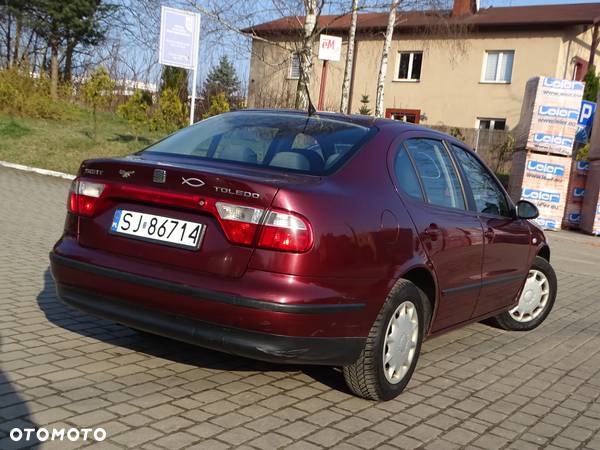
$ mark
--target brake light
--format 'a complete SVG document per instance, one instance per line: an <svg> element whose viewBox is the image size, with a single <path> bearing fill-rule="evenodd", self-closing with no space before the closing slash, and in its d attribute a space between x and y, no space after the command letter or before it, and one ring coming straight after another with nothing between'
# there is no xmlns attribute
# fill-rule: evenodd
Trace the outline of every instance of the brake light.
<svg viewBox="0 0 600 450"><path fill-rule="evenodd" d="M244 245L253 245L258 230L260 236L256 247L294 252L304 252L312 246L313 240L311 227L307 220L295 214L284 211L269 210L269 211L259 208L221 202L216 202L215 206L223 229L227 237L231 242Z"/></svg>
<svg viewBox="0 0 600 450"><path fill-rule="evenodd" d="M311 228L307 220L297 215L287 212L273 211L269 211L265 220L258 244L258 247L274 249L295 252L303 252L309 249L312 245L313 241Z"/></svg>
<svg viewBox="0 0 600 450"><path fill-rule="evenodd" d="M244 245L250 245L253 243L259 224L264 212L263 209L221 202L216 202L215 206L219 215L221 224L228 239L232 242Z"/></svg>
<svg viewBox="0 0 600 450"><path fill-rule="evenodd" d="M95 213L97 205L102 194L105 188L105 184L76 179L71 185L69 193L69 197L68 208L71 213L87 216L91 216Z"/></svg>

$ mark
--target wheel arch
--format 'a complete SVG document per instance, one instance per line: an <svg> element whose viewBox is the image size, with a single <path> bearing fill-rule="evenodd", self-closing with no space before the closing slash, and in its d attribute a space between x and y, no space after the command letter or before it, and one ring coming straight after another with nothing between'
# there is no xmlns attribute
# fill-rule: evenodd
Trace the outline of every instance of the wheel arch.
<svg viewBox="0 0 600 450"><path fill-rule="evenodd" d="M548 245L545 244L539 248L537 253L537 257L538 256L544 259L549 262L550 262L550 249Z"/></svg>
<svg viewBox="0 0 600 450"><path fill-rule="evenodd" d="M438 300L436 279L434 273L429 268L422 266L417 267L413 267L402 274L400 278L410 281L424 292L430 305L431 316L428 330L430 330L435 316Z"/></svg>

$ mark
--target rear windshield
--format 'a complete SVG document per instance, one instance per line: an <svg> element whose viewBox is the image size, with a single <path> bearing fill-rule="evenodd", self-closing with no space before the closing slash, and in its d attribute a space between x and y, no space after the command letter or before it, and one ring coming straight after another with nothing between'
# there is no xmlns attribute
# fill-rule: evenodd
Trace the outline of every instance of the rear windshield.
<svg viewBox="0 0 600 450"><path fill-rule="evenodd" d="M314 116L310 117L291 113L233 112L207 119L182 130L147 148L143 153L176 155L204 160L215 160L255 166L261 166L279 170L322 175L333 172L359 148L376 130L352 123Z"/></svg>

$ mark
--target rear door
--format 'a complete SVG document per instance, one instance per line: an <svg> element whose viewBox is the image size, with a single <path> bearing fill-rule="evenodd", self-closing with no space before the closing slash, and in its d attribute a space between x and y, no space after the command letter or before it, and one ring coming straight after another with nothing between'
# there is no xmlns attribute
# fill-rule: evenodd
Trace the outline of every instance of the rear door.
<svg viewBox="0 0 600 450"><path fill-rule="evenodd" d="M482 274L482 284L480 298L472 315L478 316L505 308L513 304L527 275L531 249L530 240L530 227L526 220L515 218L508 197L491 172L471 152L452 144L450 148L467 181L466 186L470 192L474 203L471 208L478 216L484 231L484 252Z"/></svg>
<svg viewBox="0 0 600 450"><path fill-rule="evenodd" d="M477 302L481 280L481 267L483 252L483 230L479 220L475 215L465 213L467 207L464 192L455 166L444 144L439 140L427 138L412 138L405 141L397 156L396 173L399 184L408 195L407 207L434 268L437 278L441 296L432 328L434 332L469 319ZM418 178L417 183L411 181L412 169L405 170L410 166L414 167Z"/></svg>

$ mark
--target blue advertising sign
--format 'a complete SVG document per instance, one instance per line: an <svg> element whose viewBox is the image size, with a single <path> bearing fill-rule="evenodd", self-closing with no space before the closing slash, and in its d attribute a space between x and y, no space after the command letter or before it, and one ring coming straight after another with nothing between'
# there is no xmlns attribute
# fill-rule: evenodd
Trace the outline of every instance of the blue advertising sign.
<svg viewBox="0 0 600 450"><path fill-rule="evenodd" d="M579 114L578 121L576 137L576 142L583 143L587 143L590 137L593 120L596 110L596 103L589 101L583 100L581 106Z"/></svg>
<svg viewBox="0 0 600 450"><path fill-rule="evenodd" d="M200 15L196 13L163 6L161 8L161 22L159 56L159 63L165 65L179 67L191 70L196 68L197 62L200 22Z"/></svg>
<svg viewBox="0 0 600 450"><path fill-rule="evenodd" d="M550 176L560 177L564 176L565 172L565 166L563 165L554 164L533 160L528 160L527 162L526 169L531 172L538 173L545 176Z"/></svg>

